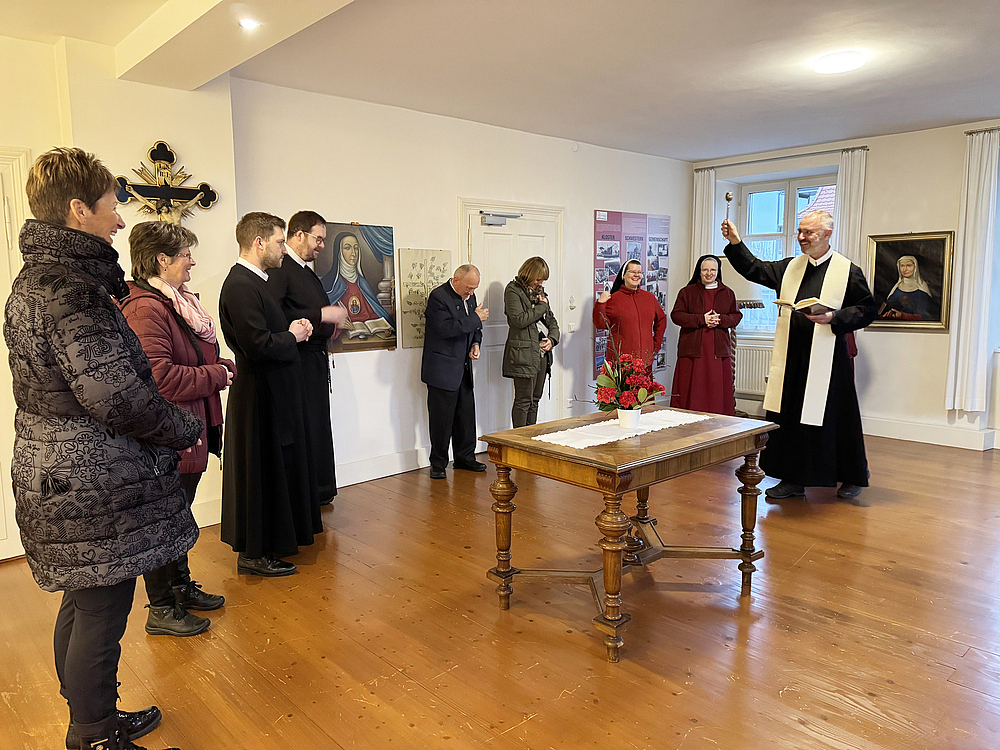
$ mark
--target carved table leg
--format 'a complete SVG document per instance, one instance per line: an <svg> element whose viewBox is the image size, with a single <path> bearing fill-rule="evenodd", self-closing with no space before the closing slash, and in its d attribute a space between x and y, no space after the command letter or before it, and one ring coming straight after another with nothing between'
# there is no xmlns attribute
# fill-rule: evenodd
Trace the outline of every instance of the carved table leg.
<svg viewBox="0 0 1000 750"><path fill-rule="evenodd" d="M496 501L492 506L495 516L497 555L497 566L487 572L488 579L499 582L496 591L499 598L499 606L501 610L509 609L512 590L511 581L514 575L519 571L511 566L511 547L512 515L516 507L512 501L518 489L516 485L510 478L511 467L496 465L497 478L490 486L491 493Z"/></svg>
<svg viewBox="0 0 1000 750"><path fill-rule="evenodd" d="M759 451L746 455L744 463L734 472L743 485L739 488L742 510L741 516L742 530L740 551L742 560L738 567L742 574L741 596L749 596L751 591L751 576L757 570L752 561L757 554L754 548L754 533L757 509L757 499L761 491L756 487L766 474L757 465ZM758 438L758 448L762 447L767 438L766 433Z"/></svg>
<svg viewBox="0 0 1000 750"><path fill-rule="evenodd" d="M631 616L621 612L622 554L626 546L624 536L630 527L629 517L621 510L622 494L606 489L604 494L605 508L595 521L604 538L598 542L603 551L603 572L605 593L603 614L594 619L595 627L603 633L608 656L608 661L614 663L619 661L619 650L623 644L623 639L620 634L624 629ZM615 477L608 477L604 482L605 476L600 474L597 482L603 486L615 482Z"/></svg>
<svg viewBox="0 0 1000 750"><path fill-rule="evenodd" d="M647 546L643 540L631 533L632 529L630 527L629 532L625 537L626 549L623 556L624 563L636 565L640 563L638 553ZM638 523L642 523L650 521L648 510L649 487L645 487L637 490L637 513L634 520Z"/></svg>

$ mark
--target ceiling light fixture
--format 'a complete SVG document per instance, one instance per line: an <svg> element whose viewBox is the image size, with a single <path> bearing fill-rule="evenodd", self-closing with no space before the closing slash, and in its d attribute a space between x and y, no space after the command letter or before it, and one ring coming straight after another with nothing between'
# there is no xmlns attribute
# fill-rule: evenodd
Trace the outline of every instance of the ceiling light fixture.
<svg viewBox="0 0 1000 750"><path fill-rule="evenodd" d="M853 49L829 53L816 58L813 62L813 69L819 74L837 74L857 69L865 65L869 57L869 51L858 49Z"/></svg>
<svg viewBox="0 0 1000 750"><path fill-rule="evenodd" d="M257 28L261 25L256 21L249 18L244 18L239 21L239 25L246 30L252 30Z"/></svg>

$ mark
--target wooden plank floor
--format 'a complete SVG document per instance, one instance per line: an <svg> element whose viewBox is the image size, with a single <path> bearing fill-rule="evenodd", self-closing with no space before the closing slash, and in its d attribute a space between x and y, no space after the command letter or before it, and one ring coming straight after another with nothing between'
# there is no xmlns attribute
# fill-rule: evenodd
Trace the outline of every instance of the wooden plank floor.
<svg viewBox="0 0 1000 750"><path fill-rule="evenodd" d="M758 540L768 555L759 564L751 600L739 599L740 577L732 561L664 560L624 576L625 609L632 615L620 664L608 664L587 588L515 582L511 610L502 613L484 571L496 562L489 484L496 475L461 472L433 482L423 470L342 489L335 510L325 511L326 533L296 558L301 574L280 580L237 576L234 555L209 527L192 553L192 568L206 589L228 597L205 635L183 639L145 635L142 585L123 645L121 707L131 709L155 703L165 711L163 726L141 741L149 749L177 745L183 750L372 748L601 748L740 749L995 748L1000 735L1000 451L982 453L874 438L868 440L873 484L858 506L837 500L832 490L810 490L808 499L759 507ZM0 564L0 748L61 748L66 716L51 661L51 631L60 597L37 589L22 559ZM599 495L515 473L520 490L515 499L513 565L593 569L601 565L594 519L602 505ZM738 546L739 506L734 462L652 488L650 505L665 543Z"/></svg>

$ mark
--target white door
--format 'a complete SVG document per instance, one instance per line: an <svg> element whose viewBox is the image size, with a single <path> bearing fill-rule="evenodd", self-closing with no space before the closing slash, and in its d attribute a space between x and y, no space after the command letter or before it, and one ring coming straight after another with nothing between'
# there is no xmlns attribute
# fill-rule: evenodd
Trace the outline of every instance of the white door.
<svg viewBox="0 0 1000 750"><path fill-rule="evenodd" d="M12 380L8 362L8 351L0 335L0 410L0 560L23 555L18 528L15 521L14 504L11 482L11 463L14 434L13 426L15 409L12 392ZM0 230L0 297L5 303L11 291L12 269L19 269L21 265L20 255L16 239L21 226L15 226L16 220L12 197L15 188L10 170L0 168L0 208L2 212L3 226Z"/></svg>
<svg viewBox="0 0 1000 750"><path fill-rule="evenodd" d="M481 270L481 280L476 299L489 308L490 316L484 325L481 357L475 368L477 428L479 435L510 429L512 425L510 413L513 399L513 380L502 377L502 359L508 328L504 310L504 288L515 276L522 263L532 256L541 256L550 267L550 277L545 286L555 315L560 321L561 299L561 259L557 241L558 233L556 220L507 219L505 226L483 226L480 215L474 214L469 216L469 260ZM539 403L537 421L541 423L561 418L561 387L559 346L555 348L552 378ZM476 450L485 450L485 444L480 443Z"/></svg>

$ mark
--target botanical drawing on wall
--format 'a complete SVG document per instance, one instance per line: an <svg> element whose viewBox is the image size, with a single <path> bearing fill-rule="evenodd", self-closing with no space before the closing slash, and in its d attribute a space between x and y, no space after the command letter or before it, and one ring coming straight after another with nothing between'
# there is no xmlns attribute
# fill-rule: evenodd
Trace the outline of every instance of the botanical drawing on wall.
<svg viewBox="0 0 1000 750"><path fill-rule="evenodd" d="M872 326L885 327L935 329L947 329L950 293L953 232L869 236L872 291L879 315Z"/></svg>
<svg viewBox="0 0 1000 750"><path fill-rule="evenodd" d="M327 241L315 262L315 270L321 281L331 303L344 307L349 315L347 321L332 339L329 348L331 352L345 352L376 349L392 349L396 346L395 285L393 231L391 227L327 222Z"/></svg>
<svg viewBox="0 0 1000 750"><path fill-rule="evenodd" d="M417 348L423 345L425 325L424 315L429 294L435 289L450 278L453 265L453 251L401 248L399 252L400 303L399 327L402 348Z"/></svg>

